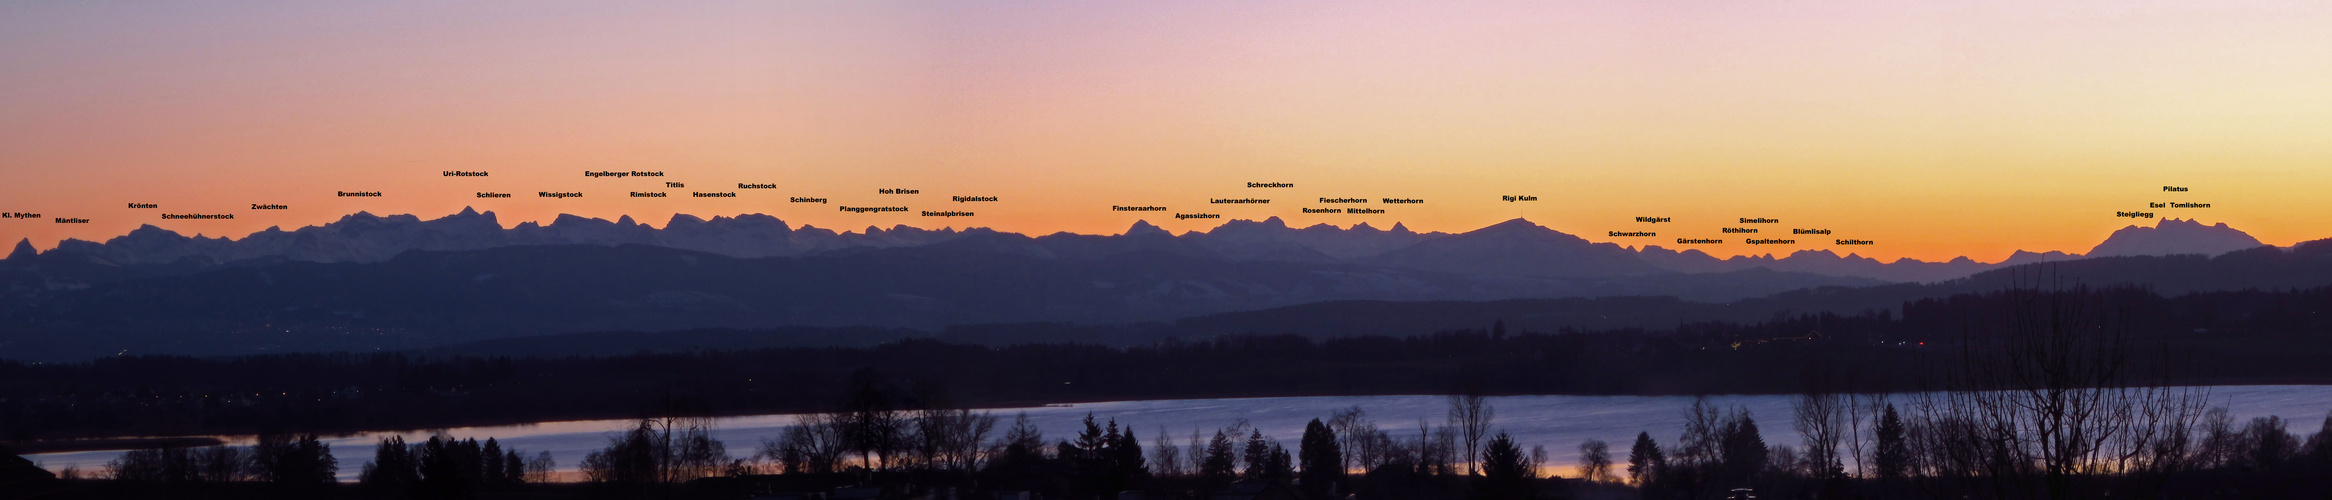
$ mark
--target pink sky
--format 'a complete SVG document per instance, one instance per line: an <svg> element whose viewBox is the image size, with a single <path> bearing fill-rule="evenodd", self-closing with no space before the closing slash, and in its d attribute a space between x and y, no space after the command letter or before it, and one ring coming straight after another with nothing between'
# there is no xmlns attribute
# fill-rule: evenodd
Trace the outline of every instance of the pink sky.
<svg viewBox="0 0 2332 500"><path fill-rule="evenodd" d="M630 3L546 2L17 3L0 9L0 212L42 213L42 220L0 219L0 237L51 247L62 237L102 240L145 224L212 236L320 224L357 210L438 217L472 205L512 224L568 213L601 218L762 213L817 227L982 226L1021 232L1117 233L1141 216L1107 209L1136 203L1241 218L1462 231L1518 216L1592 239L1636 245L1661 242L1600 237L1607 231L1643 230L1633 216L1673 217L1661 236L1707 236L1740 217L1768 217L1881 244L1839 249L1885 258L1998 260L2014 249L2084 251L2139 210L2232 224L2276 245L2331 236L2332 121L2332 8L2317 2L1292 2ZM1426 198L1368 216L1298 214L1317 197ZM978 212L969 219L839 213L838 203ZM780 184L731 199L688 199L685 193L743 182ZM1826 240L1784 248L1731 245L1703 249L1722 254L1834 249ZM583 170L665 170L666 179L587 179ZM160 221L161 213L237 213L234 221ZM1227 197L1273 197L1263 208L1207 204ZM1180 232L1214 225L1151 216L1149 221ZM2145 209L2168 200L2212 203L2210 209ZM440 177L441 170L490 170L486 179ZM1294 190L1248 190L1248 181L1296 183ZM953 204L951 195L998 196L994 204ZM573 191L584 199L535 199L534 191ZM831 198L827 206L785 203L790 195ZM334 191L383 191L383 198L336 198ZM627 199L637 190L670 191L671 199ZM911 197L875 195L886 186L923 190ZM249 211L252 203L289 204L290 211ZM1533 204L1498 201L1513 193L1540 197ZM481 201L476 190L522 195Z"/></svg>

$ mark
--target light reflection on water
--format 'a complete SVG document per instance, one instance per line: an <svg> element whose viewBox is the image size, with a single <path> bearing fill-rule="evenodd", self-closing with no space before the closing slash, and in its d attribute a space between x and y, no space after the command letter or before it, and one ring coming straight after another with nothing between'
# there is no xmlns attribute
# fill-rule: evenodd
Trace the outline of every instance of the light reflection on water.
<svg viewBox="0 0 2332 500"><path fill-rule="evenodd" d="M1441 396L1337 396L1317 397L1132 401L991 410L1001 420L993 435L1000 436L1016 415L1025 412L1050 441L1073 437L1087 412L1104 422L1114 417L1122 427L1138 430L1146 449L1163 426L1180 447L1195 428L1210 438L1214 430L1243 419L1293 450L1308 420L1326 419L1333 410L1358 405L1383 429L1400 439L1414 438L1421 418L1427 425L1443 424L1447 400ZM1511 433L1523 447L1544 446L1550 454L1550 468L1567 474L1576 462L1578 444L1597 438L1610 443L1615 462L1623 460L1638 431L1648 431L1664 446L1670 446L1682 430L1682 412L1692 399L1688 396L1513 396L1490 398L1495 411L1493 427ZM537 452L550 451L562 472L572 473L588 452L605 447L609 436L633 426L632 420L591 420L401 432L375 432L325 439L340 463L340 479L351 482L372 457L378 440L396 434L412 444L438 433L458 438L497 439L504 449L518 449L530 459ZM2209 388L2213 406L2227 406L2238 422L2270 414L2290 421L2294 434L2313 434L2332 406L2332 386L2224 386ZM724 442L732 458L749 458L763 438L774 438L796 416L779 414L719 418L714 437ZM1790 395L1712 396L1717 405L1739 405L1753 412L1769 444L1800 446L1790 423ZM119 450L27 455L51 472L77 466L85 475L100 472L106 462L122 454ZM231 445L250 445L250 436L224 436Z"/></svg>

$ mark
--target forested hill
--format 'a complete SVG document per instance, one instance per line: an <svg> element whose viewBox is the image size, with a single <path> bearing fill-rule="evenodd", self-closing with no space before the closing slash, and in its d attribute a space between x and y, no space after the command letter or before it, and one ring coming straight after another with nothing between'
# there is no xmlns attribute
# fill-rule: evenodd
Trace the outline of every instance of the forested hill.
<svg viewBox="0 0 2332 500"><path fill-rule="evenodd" d="M1330 263L1230 261L1146 251L1079 259L1044 258L1014 253L924 247L874 250L807 257L736 258L659 246L515 246L459 252L410 252L380 263L281 262L32 292L0 301L0 358L66 360L129 353L210 355L308 351L364 351L407 349L495 338L616 330L865 326L936 331L951 325L1034 322L1116 323L1167 320L1198 315L1336 300L1493 300L1530 297L1677 295L1696 300L1729 300L1812 286L1876 284L1871 280L1754 270L1719 274L1568 278L1470 275Z"/></svg>
<svg viewBox="0 0 2332 500"><path fill-rule="evenodd" d="M1817 383L1855 390L1919 389L1938 368L1956 366L1952 343L1993 331L2033 294L1995 292L1913 301L1899 313L1794 315L1755 322L1694 322L1656 330L1625 329L1541 332L1488 318L1451 326L1436 334L1398 338L1375 336L1318 340L1294 335L1244 335L1170 340L1129 347L1082 344L985 345L913 338L869 347L721 349L726 339L755 339L752 331L706 331L652 349L641 346L658 334L610 334L540 338L542 356L522 355L524 344L476 345L431 353L310 354L215 358L124 356L79 363L0 363L0 426L23 438L42 436L215 434L277 429L332 430L420 428L562 419L633 417L676 398L703 402L713 411L730 414L817 410L833 401L844 377L867 369L961 404L991 406L1106 400L1267 396L1441 393L1463 384L1498 394L1660 394L1793 392ZM2109 289L2077 294L2090 319L2129 340L2134 373L2151 373L2174 352L2182 384L2332 383L2332 366L2321 362L2332 345L2332 288L2281 292L2217 292L2166 297L2137 289Z"/></svg>
<svg viewBox="0 0 2332 500"><path fill-rule="evenodd" d="M234 355L254 353L407 350L494 339L587 332L859 326L935 333L995 331L978 325L1075 324L1078 328L1047 327L1048 336L1083 330L1143 330L1146 322L1175 326L1135 340L1254 333L1415 335L1459 321L1504 318L1533 329L1663 328L1694 321L1754 321L1810 311L1846 314L1899 309L1904 302L2036 283L2143 286L2164 294L2243 289L2278 290L2332 285L2332 245L2306 244L2289 249L2265 247L2216 255L2111 257L2015 266L1934 284L1892 284L1755 268L1723 273L1580 277L1494 275L1337 263L1226 260L1167 251L1117 248L1140 240L1090 240L1090 256L1071 258L1027 254L1011 235L987 235L917 247L872 249L804 257L738 258L656 246L519 246L467 251L409 252L379 263L251 262L190 272L155 270L109 283L43 288L42 274L73 263L44 256L0 267L14 295L0 303L0 359L65 361L126 354ZM845 342L847 346L915 335L910 333ZM1116 343L1106 337L1056 339ZM821 345L807 340L783 345Z"/></svg>

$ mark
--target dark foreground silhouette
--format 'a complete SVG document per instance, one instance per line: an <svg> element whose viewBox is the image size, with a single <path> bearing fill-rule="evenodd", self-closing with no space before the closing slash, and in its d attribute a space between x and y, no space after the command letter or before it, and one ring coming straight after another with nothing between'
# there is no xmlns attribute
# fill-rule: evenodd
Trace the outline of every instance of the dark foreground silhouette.
<svg viewBox="0 0 2332 500"><path fill-rule="evenodd" d="M82 364L6 366L11 439L263 430L375 429L623 411L643 418L579 464L583 486L543 486L557 465L465 436L440 436L421 443L387 442L361 470L361 487L329 483L340 466L313 436L266 432L259 446L139 449L101 471L67 471L63 485L105 495L473 498L494 496L898 498L1222 498L1728 498L2313 498L2332 493L2332 434L2272 417L2236 423L2195 384L2320 379L2322 290L2165 298L2137 289L2045 285L1905 304L1903 314L1809 315L1749 325L1689 324L1672 331L1508 333L1502 324L1406 339L1371 337L1318 341L1296 336L1248 336L1127 348L1074 345L970 346L918 340L865 349L784 349L554 358L292 355L225 359L118 358ZM1379 428L1360 407L1325 415L1288 443L1236 421L1208 434L1139 436L1141 424L1096 414L1074 438L1047 439L1032 426L971 408L1039 401L1292 394L1452 393L1446 421ZM1579 469L1568 479L1544 478L1549 443L1516 443L1499 429L1490 393L1796 393L1792 415L1756 415L1699 401L1682 410L1687 424L1665 447L1649 428L1627 447L1624 466L1610 443L1577 443ZM710 438L711 416L772 408L809 411L798 424L746 451Z"/></svg>

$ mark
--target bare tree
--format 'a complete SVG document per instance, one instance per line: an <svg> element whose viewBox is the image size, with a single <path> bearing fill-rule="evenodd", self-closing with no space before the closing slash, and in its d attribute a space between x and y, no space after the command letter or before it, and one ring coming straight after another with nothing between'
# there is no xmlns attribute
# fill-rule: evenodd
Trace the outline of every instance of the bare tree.
<svg viewBox="0 0 2332 500"><path fill-rule="evenodd" d="M2255 417L2243 429L2242 434L2246 452L2241 456L2243 466L2255 470L2277 470L2282 468L2297 455L2303 443L2288 431L2288 424L2278 416Z"/></svg>
<svg viewBox="0 0 2332 500"><path fill-rule="evenodd" d="M1184 453L1185 464L1184 469L1195 475L1200 474L1203 468L1209 442L1195 425L1188 439L1188 445Z"/></svg>
<svg viewBox="0 0 2332 500"><path fill-rule="evenodd" d="M759 451L759 455L778 463L784 473L824 474L839 471L849 446L844 435L842 420L833 415L820 413L803 415L797 418L795 425L786 427L776 439L764 438Z"/></svg>
<svg viewBox="0 0 2332 500"><path fill-rule="evenodd" d="M1819 465L1805 457L1800 455L1795 448L1785 445L1776 445L1769 448L1768 454L1771 458L1767 464L1765 474L1772 476L1805 476L1808 469Z"/></svg>
<svg viewBox="0 0 2332 500"><path fill-rule="evenodd" d="M1579 444L1580 457L1581 479L1590 482L1612 482L1614 478L1611 472L1612 461L1608 444L1600 440L1589 440Z"/></svg>
<svg viewBox="0 0 2332 500"><path fill-rule="evenodd" d="M2236 463L2242 447L2240 434L2233 425L2233 420L2225 407L2209 409L2197 424L2199 439L2192 454L2192 460L2195 466L2206 468L2225 467Z"/></svg>
<svg viewBox="0 0 2332 500"><path fill-rule="evenodd" d="M1695 398L1685 411L1685 429L1670 456L1682 465L1699 466L1717 461L1720 442L1720 434L1725 418L1725 414L1704 395Z"/></svg>
<svg viewBox="0 0 2332 500"><path fill-rule="evenodd" d="M1458 455L1462 452L1459 433L1456 429L1448 426L1441 426L1433 429L1430 446L1420 448L1423 456L1429 449L1431 458L1427 463L1434 464L1432 468L1436 474L1457 474L1460 459Z"/></svg>
<svg viewBox="0 0 2332 500"><path fill-rule="evenodd" d="M540 484L552 482L556 473L556 461L548 451L542 451L525 463L524 482Z"/></svg>
<svg viewBox="0 0 2332 500"><path fill-rule="evenodd" d="M1148 464L1154 476L1169 477L1178 477L1184 475L1182 468L1184 464L1181 458L1181 449L1173 445L1170 433L1165 426L1161 425L1151 446Z"/></svg>
<svg viewBox="0 0 2332 500"><path fill-rule="evenodd" d="M1798 396L1794 403L1794 424L1804 443L1803 466L1810 478L1827 479L1843 474L1843 464L1839 456L1840 441L1847 425L1845 413L1850 404L1842 395L1832 393L1805 393Z"/></svg>
<svg viewBox="0 0 2332 500"><path fill-rule="evenodd" d="M1542 470L1549 462L1551 455L1543 445L1533 445L1529 455L1531 477L1538 477ZM1608 464L1606 468L1608 471Z"/></svg>
<svg viewBox="0 0 2332 500"><path fill-rule="evenodd" d="M694 479L718 475L729 462L724 444L710 436L716 420L708 417L666 418L665 437L669 445L666 452L670 455L667 482L678 483Z"/></svg>
<svg viewBox="0 0 2332 500"><path fill-rule="evenodd" d="M1448 427L1456 431L1464 454L1459 460L1469 475L1476 473L1475 466L1480 457L1480 445L1487 436L1494 416L1494 410L1487 402L1487 398L1475 391L1466 391L1466 394L1452 395L1448 397L1449 406L1447 414Z"/></svg>
<svg viewBox="0 0 2332 500"><path fill-rule="evenodd" d="M2139 456L2127 470L2165 479L2171 474L2190 469L2194 466L2195 434L2195 418L2176 418L2162 426L2159 439L2152 439L2151 445L2142 450Z"/></svg>
<svg viewBox="0 0 2332 500"><path fill-rule="evenodd" d="M609 436L609 448L588 453L581 467L590 481L632 484L659 483L677 483L718 474L729 462L724 445L710 437L714 421L707 417L665 417L640 419L631 430Z"/></svg>
<svg viewBox="0 0 2332 500"><path fill-rule="evenodd" d="M1365 450L1361 456L1361 470L1374 470L1411 454L1415 450L1405 450L1404 446L1388 432L1371 425L1363 429L1369 435L1369 439L1361 442Z"/></svg>
<svg viewBox="0 0 2332 500"><path fill-rule="evenodd" d="M1415 457L1410 462L1419 473L1435 475L1452 473L1455 468L1459 446L1457 432L1449 426L1432 426L1421 416L1417 422L1418 437L1409 444L1404 452Z"/></svg>
<svg viewBox="0 0 2332 500"><path fill-rule="evenodd" d="M251 477L245 466L250 457L239 448L226 446L211 446L195 450L194 458L197 470L195 472L199 479L210 482L228 482L244 480Z"/></svg>
<svg viewBox="0 0 2332 500"><path fill-rule="evenodd" d="M2022 285L1998 293L2012 305L1995 316L1977 318L1958 345L1959 360L1940 383L1944 390L1918 394L1918 421L1927 446L1940 454L1932 462L1963 478L1980 479L1985 496L2071 498L2087 496L2092 477L2125 471L2154 451L2169 431L2187 427L2207 399L2204 391L2170 385L2168 372L2143 375L2131 368L2131 342L2117 311L2099 309L2112 298L2087 288L2050 283L2050 289Z"/></svg>
<svg viewBox="0 0 2332 500"><path fill-rule="evenodd" d="M998 419L987 412L976 413L964 408L945 409L927 408L916 411L912 421L913 437L916 444L918 459L926 468L963 473L968 473L978 469L986 455L986 445Z"/></svg>
<svg viewBox="0 0 2332 500"><path fill-rule="evenodd" d="M1358 404L1347 408L1334 411L1326 423L1337 437L1343 467L1348 471L1361 463L1360 459L1365 442L1370 438L1363 429L1374 430L1374 425L1366 418L1366 412Z"/></svg>
<svg viewBox="0 0 2332 500"><path fill-rule="evenodd" d="M103 477L116 481L139 482L189 482L201 479L195 454L185 447L169 447L149 449L132 450L109 462L105 466Z"/></svg>
<svg viewBox="0 0 2332 500"><path fill-rule="evenodd" d="M1874 433L1877 422L1885 407L1889 404L1887 395L1883 393L1869 393L1849 392L1846 396L1847 426L1846 451L1853 464L1852 475L1859 477L1871 476L1870 465L1866 462L1875 452L1865 429L1872 429Z"/></svg>
<svg viewBox="0 0 2332 500"><path fill-rule="evenodd" d="M902 435L909 431L904 426L904 417L898 407L899 397L882 376L871 370L862 370L850 376L841 414L845 438L853 451L859 454L862 461L871 470L887 469L902 440Z"/></svg>

